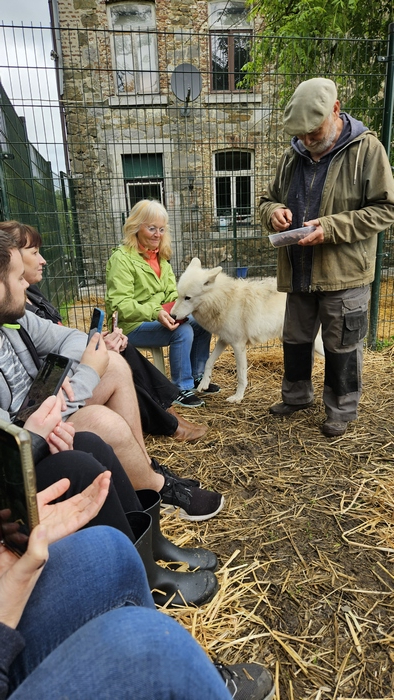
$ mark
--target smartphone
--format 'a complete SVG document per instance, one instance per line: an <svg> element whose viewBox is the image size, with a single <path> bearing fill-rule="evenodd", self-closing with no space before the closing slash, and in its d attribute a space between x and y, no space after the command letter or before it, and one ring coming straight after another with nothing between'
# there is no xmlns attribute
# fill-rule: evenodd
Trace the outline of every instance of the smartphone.
<svg viewBox="0 0 394 700"><path fill-rule="evenodd" d="M49 353L46 358L31 386L15 418L14 423L19 426L23 426L27 419L34 411L38 409L42 402L50 395L57 395L72 364L72 359L53 353Z"/></svg>
<svg viewBox="0 0 394 700"><path fill-rule="evenodd" d="M93 310L87 343L88 344L93 335L97 332L101 333L103 327L104 319L104 312L96 306ZM97 343L96 350L98 346Z"/></svg>
<svg viewBox="0 0 394 700"><path fill-rule="evenodd" d="M29 536L31 531L39 522L36 494L36 479L29 432L10 423L0 420L0 538L6 547L20 557L26 550Z"/></svg>
<svg viewBox="0 0 394 700"><path fill-rule="evenodd" d="M114 331L118 326L118 311L114 311L112 315L112 331Z"/></svg>

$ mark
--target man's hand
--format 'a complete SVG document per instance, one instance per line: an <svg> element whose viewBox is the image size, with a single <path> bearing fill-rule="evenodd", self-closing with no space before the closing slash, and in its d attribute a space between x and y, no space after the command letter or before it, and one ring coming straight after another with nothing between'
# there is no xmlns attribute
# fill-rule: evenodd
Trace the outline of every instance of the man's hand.
<svg viewBox="0 0 394 700"><path fill-rule="evenodd" d="M271 224L275 231L279 232L287 230L292 222L292 214L291 210L284 208L278 208L272 213L271 218Z"/></svg>
<svg viewBox="0 0 394 700"><path fill-rule="evenodd" d="M62 385L62 388L67 398L70 402L73 402L75 398L73 390L69 377L66 377ZM62 411L67 409L66 408L66 404L64 400L62 406Z"/></svg>
<svg viewBox="0 0 394 700"><path fill-rule="evenodd" d="M90 340L81 358L81 364L85 364L95 370L100 377L102 377L107 368L109 360L108 352L103 339L99 333L95 333Z"/></svg>
<svg viewBox="0 0 394 700"><path fill-rule="evenodd" d="M61 408L63 399L60 390L57 396L50 396L44 400L40 407L28 418L24 425L24 428L38 434L46 440L50 434L61 421Z"/></svg>
<svg viewBox="0 0 394 700"><path fill-rule="evenodd" d="M102 333L102 337L106 346L108 350L114 351L118 353L122 352L127 346L128 342L128 338L122 332L121 328L117 327L112 333L106 332Z"/></svg>
<svg viewBox="0 0 394 700"><path fill-rule="evenodd" d="M311 246L318 245L324 243L324 233L323 229L320 225L319 219L315 219L304 223L305 226L316 226L316 229L298 242L298 245L305 246Z"/></svg>
<svg viewBox="0 0 394 700"><path fill-rule="evenodd" d="M45 526L39 524L30 534L27 552L20 559L0 543L0 621L12 628L16 628L29 598L48 558L48 540Z"/></svg>
<svg viewBox="0 0 394 700"><path fill-rule="evenodd" d="M50 544L80 529L96 516L104 503L107 496L110 484L111 472L107 471L98 475L94 481L81 493L59 503L51 504L51 502L64 494L70 486L69 479L64 478L37 494L37 499L40 522L46 526L49 545Z"/></svg>
<svg viewBox="0 0 394 700"><path fill-rule="evenodd" d="M170 314L166 311L163 308L159 313L157 320L158 320L162 325L170 330L174 330L179 327L179 322L172 318Z"/></svg>

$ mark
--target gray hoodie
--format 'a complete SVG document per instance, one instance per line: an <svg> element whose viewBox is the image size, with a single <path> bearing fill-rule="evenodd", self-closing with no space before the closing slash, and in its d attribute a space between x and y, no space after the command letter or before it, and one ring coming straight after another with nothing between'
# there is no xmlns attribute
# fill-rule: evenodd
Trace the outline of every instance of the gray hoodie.
<svg viewBox="0 0 394 700"><path fill-rule="evenodd" d="M90 367L80 363L80 359L86 347L87 335L77 330L54 324L49 320L43 319L28 311L18 322L28 332L37 351L38 356L42 360L51 352L63 355L74 360L70 374L70 379L75 397L73 402L66 400L67 407L62 415L64 419L85 405L85 401L92 396L92 392L100 380L99 375ZM31 354L22 339L17 329L0 326L0 332L6 335L25 369L33 381L38 371ZM10 421L8 410L11 404L11 391L1 371L1 347L0 349L0 418ZM26 385L26 392L30 387Z"/></svg>

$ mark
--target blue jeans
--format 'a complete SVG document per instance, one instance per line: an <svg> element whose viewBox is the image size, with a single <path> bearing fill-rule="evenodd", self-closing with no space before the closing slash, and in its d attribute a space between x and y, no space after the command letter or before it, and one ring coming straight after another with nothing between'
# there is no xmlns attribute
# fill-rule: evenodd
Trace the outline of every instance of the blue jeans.
<svg viewBox="0 0 394 700"><path fill-rule="evenodd" d="M141 608L129 607L110 611L90 621L73 634L44 660L11 696L9 700L153 700L229 700L231 697L216 669L194 639L176 621L157 611Z"/></svg>
<svg viewBox="0 0 394 700"><path fill-rule="evenodd" d="M231 697L218 673L198 644L177 622L155 610L142 563L133 545L124 534L105 526L81 531L51 546L49 560L26 607L18 628L27 645L11 666L10 700L129 700L201 700L227 700Z"/></svg>
<svg viewBox="0 0 394 700"><path fill-rule="evenodd" d="M56 648L88 621L110 610L126 605L134 605L155 608L143 564L134 546L124 534L112 528L101 526L80 531L50 546L50 556L25 609L17 629L25 639L26 645L10 667L10 689L14 689Z"/></svg>
<svg viewBox="0 0 394 700"><path fill-rule="evenodd" d="M211 335L198 324L193 317L189 315L189 321L182 324L176 329L172 331L166 328L158 321L144 322L134 330L127 335L129 340L135 347L158 347L169 346L169 357L172 382L182 390L194 389L194 380L202 376L206 362L209 356Z"/></svg>

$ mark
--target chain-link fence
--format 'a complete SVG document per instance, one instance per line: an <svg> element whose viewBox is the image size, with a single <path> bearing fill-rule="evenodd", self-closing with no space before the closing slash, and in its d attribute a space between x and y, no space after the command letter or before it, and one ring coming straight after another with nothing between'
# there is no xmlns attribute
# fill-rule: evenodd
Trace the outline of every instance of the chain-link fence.
<svg viewBox="0 0 394 700"><path fill-rule="evenodd" d="M169 212L172 233L174 270L178 276L194 255L209 267L220 264L228 274L255 278L275 274L276 254L259 222L257 207L259 196L273 176L280 156L289 141L281 126L284 103L300 80L324 74L338 83L341 108L373 128L381 128L385 74L386 41L305 38L265 39L265 65L246 83L241 67L261 38L245 31L197 33L186 31L168 32L124 29L115 17L112 30L86 27L60 29L3 27L4 39L15 65L7 58L7 91L17 109L44 112L45 129L32 140L39 151L50 146L67 175L54 181L53 205L42 197L43 165L35 166L34 176L18 172L14 184L25 180L27 190L34 180L36 193L33 208L24 204L26 197L9 197L7 216L39 223L45 242L44 254L51 258L46 280L70 284L71 298L92 304L104 294L106 260L122 237L122 225L134 203L145 196L162 200ZM393 285L394 255L391 232L387 232L383 260L379 338L394 336ZM288 58L286 71L278 60L285 41ZM43 78L55 86L47 97L42 95ZM303 73L305 52L314 71ZM67 135L68 153L63 158L62 137ZM57 103L56 89L61 96L60 111L53 117ZM2 160L4 173L11 167L10 161ZM21 84L30 86L28 90L14 91ZM17 138L10 134L7 148ZM36 47L48 47L41 54ZM31 164L38 159L28 156Z"/></svg>

